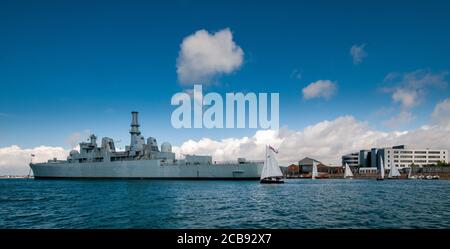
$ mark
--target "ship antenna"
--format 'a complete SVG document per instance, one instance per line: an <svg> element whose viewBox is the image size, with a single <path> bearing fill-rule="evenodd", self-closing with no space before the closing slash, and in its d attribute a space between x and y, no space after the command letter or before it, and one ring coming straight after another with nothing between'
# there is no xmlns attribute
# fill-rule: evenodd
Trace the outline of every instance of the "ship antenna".
<svg viewBox="0 0 450 249"><path fill-rule="evenodd" d="M114 143L116 144L117 142L117 147L119 151L122 151L122 147L118 145L121 143L121 139L117 139L119 140L115 140Z"/></svg>

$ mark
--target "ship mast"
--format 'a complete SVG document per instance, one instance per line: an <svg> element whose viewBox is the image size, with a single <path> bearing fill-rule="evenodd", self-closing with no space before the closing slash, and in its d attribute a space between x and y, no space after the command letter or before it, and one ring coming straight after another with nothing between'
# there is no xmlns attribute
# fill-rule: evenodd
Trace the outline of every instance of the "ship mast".
<svg viewBox="0 0 450 249"><path fill-rule="evenodd" d="M133 152L135 152L139 149L137 147L138 145L138 141L140 137L141 133L139 129L138 116L138 112L134 111L132 113L132 119L130 133L131 137L130 146L130 151L134 154Z"/></svg>

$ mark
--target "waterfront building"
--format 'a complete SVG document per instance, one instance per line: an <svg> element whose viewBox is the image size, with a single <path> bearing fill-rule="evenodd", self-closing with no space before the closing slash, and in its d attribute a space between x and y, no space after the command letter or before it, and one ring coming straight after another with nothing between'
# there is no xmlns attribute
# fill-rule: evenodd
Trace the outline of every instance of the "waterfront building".
<svg viewBox="0 0 450 249"><path fill-rule="evenodd" d="M300 168L299 166L295 164L292 164L287 167L287 175L290 176L299 176L300 174Z"/></svg>
<svg viewBox="0 0 450 249"><path fill-rule="evenodd" d="M293 165L289 166L292 170L291 172L295 175L294 171L295 172L297 169L298 175L306 173L307 174L312 172L313 161L314 162L316 163L318 172L322 173L333 174L338 174L343 173L343 170L342 165L337 165L325 164L315 159L307 157L305 157L298 162L298 167L297 165Z"/></svg>
<svg viewBox="0 0 450 249"><path fill-rule="evenodd" d="M375 167L361 167L358 169L358 173L361 174L376 174L377 172L377 168Z"/></svg>
<svg viewBox="0 0 450 249"><path fill-rule="evenodd" d="M359 153L358 161L358 165L362 167L370 167L371 165L371 159L370 161L371 155L370 157L371 151L369 150L360 150Z"/></svg>
<svg viewBox="0 0 450 249"><path fill-rule="evenodd" d="M377 148L372 148L369 155L370 155L370 165L371 167L375 167L379 168L381 163L379 159L379 156L377 154Z"/></svg>
<svg viewBox="0 0 450 249"><path fill-rule="evenodd" d="M379 148L373 148L370 150L361 150L358 152L352 153L342 156L343 165L347 162L351 167L350 162L355 163L355 155L358 154L358 161L356 165L366 168L380 168L381 157L385 163L384 168L389 170L393 164L398 168L406 168L415 165L419 167L422 167L426 165L434 165L440 162L449 162L448 154L448 150L442 149L430 149L428 148L424 149L410 148L404 145L398 145L398 146Z"/></svg>
<svg viewBox="0 0 450 249"><path fill-rule="evenodd" d="M353 153L350 153L342 156L342 165L348 164L351 167L355 167L359 165L359 153L357 152Z"/></svg>
<svg viewBox="0 0 450 249"><path fill-rule="evenodd" d="M327 164L329 165L319 164L318 167L318 171L321 172L327 172L329 174L343 174L344 172L344 167L343 169L342 165L335 165Z"/></svg>
<svg viewBox="0 0 450 249"><path fill-rule="evenodd" d="M312 170L313 162L315 161L317 165L322 164L321 162L312 158L306 157L302 159L298 162L298 164L300 173L308 173L312 172Z"/></svg>
<svg viewBox="0 0 450 249"><path fill-rule="evenodd" d="M393 164L398 168L410 167L412 164L421 167L427 165L434 165L440 162L448 162L448 150L438 149L413 149L407 148L404 144L399 146L395 146L391 148L385 148L379 149L379 154L385 162L385 168L390 168Z"/></svg>

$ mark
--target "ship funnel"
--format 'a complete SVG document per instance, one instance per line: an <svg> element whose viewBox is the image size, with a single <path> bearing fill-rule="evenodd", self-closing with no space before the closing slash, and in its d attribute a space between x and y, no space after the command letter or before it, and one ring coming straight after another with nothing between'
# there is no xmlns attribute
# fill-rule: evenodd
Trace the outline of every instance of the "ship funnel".
<svg viewBox="0 0 450 249"><path fill-rule="evenodd" d="M138 112L134 111L132 113L132 121L131 125L134 126L139 126L138 121Z"/></svg>
<svg viewBox="0 0 450 249"><path fill-rule="evenodd" d="M132 117L131 128L130 133L133 134L140 135L138 120L138 112L134 111L132 113Z"/></svg>

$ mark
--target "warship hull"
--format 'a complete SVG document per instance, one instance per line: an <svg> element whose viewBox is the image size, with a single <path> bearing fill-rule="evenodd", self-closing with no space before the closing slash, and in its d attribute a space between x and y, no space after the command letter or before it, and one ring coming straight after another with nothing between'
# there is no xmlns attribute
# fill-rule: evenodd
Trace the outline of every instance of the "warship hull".
<svg viewBox="0 0 450 249"><path fill-rule="evenodd" d="M158 160L132 160L130 161L100 162L74 163L40 163L30 165L35 179L191 179L242 180L259 180L263 165L258 163L250 163L240 164L236 163L224 164L203 164L191 165L163 164Z"/></svg>

